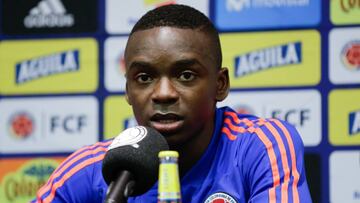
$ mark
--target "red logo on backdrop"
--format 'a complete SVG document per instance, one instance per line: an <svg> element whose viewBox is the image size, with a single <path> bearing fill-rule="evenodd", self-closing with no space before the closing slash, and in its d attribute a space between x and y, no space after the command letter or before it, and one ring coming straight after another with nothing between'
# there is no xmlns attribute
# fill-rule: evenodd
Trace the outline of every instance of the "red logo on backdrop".
<svg viewBox="0 0 360 203"><path fill-rule="evenodd" d="M225 193L219 192L217 193L215 193L209 196L204 202L205 203L237 203L237 201L231 196Z"/></svg>
<svg viewBox="0 0 360 203"><path fill-rule="evenodd" d="M156 4L156 7L159 7L172 4L175 4L177 2L174 0L168 0L170 1L166 1L161 3Z"/></svg>
<svg viewBox="0 0 360 203"><path fill-rule="evenodd" d="M10 131L13 136L20 139L25 139L31 136L31 135L34 131L34 124L35 126L34 120L31 115L25 112L21 112L13 115L10 119L10 124L9 122L10 127Z"/></svg>
<svg viewBox="0 0 360 203"><path fill-rule="evenodd" d="M124 54L122 51L118 56L116 60L117 66L120 71L121 74L125 74L126 70L124 55Z"/></svg>
<svg viewBox="0 0 360 203"><path fill-rule="evenodd" d="M172 4L176 4L176 0L162 0L152 1L148 1L144 0L144 4L149 6L153 5L151 6L159 7Z"/></svg>
<svg viewBox="0 0 360 203"><path fill-rule="evenodd" d="M342 60L346 67L350 69L351 70L360 70L360 41L352 41L348 43L344 46L344 47L341 54L342 56Z"/></svg>
<svg viewBox="0 0 360 203"><path fill-rule="evenodd" d="M247 114L254 115L255 113L253 109L248 106L244 105L239 105L234 108L237 113L240 114Z"/></svg>

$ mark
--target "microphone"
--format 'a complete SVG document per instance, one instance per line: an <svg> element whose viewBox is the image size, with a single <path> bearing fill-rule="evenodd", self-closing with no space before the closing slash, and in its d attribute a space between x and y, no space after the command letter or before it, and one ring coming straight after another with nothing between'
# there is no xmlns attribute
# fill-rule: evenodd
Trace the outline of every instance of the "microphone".
<svg viewBox="0 0 360 203"><path fill-rule="evenodd" d="M108 148L103 161L102 169L102 173L105 181L109 186L105 203L111 203L126 202L128 197L140 195L146 192L154 185L158 178L159 161L158 154L161 151L170 149L164 137L159 132L152 128L141 126L136 126L125 130L116 137Z"/></svg>

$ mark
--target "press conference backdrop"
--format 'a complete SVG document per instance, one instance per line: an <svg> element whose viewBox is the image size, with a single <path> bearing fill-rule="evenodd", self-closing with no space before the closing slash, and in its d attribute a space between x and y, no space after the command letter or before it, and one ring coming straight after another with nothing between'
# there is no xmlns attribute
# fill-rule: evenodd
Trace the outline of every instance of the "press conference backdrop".
<svg viewBox="0 0 360 203"><path fill-rule="evenodd" d="M360 201L360 0L195 0L128 0L0 0L0 192L0 202L26 202L32 198L39 186L43 184L59 163L69 154L82 146L113 137L126 128L137 124L124 98L125 82L123 53L129 32L140 16L148 10L164 4L177 3L191 5L209 16L219 30L224 56L223 65L229 68L231 87L230 96L218 106L229 105L241 113L250 113L265 117L276 117L287 121L296 126L304 140L307 177L314 202L352 203Z"/></svg>

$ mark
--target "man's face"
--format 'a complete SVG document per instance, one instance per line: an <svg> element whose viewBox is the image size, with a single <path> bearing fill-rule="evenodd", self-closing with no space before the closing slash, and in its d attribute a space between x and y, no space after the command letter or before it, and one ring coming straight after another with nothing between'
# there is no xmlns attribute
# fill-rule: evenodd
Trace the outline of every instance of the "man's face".
<svg viewBox="0 0 360 203"><path fill-rule="evenodd" d="M127 99L132 108L138 124L152 127L159 131L167 140L170 146L181 145L197 136L203 136L206 134L212 133L214 121L214 114L216 101L224 99L227 93L228 78L226 69L218 69L216 66L216 58L213 43L207 35L199 31L188 29L183 29L168 27L158 27L150 29L135 32L129 39L125 53L126 71L127 83L126 92Z"/></svg>

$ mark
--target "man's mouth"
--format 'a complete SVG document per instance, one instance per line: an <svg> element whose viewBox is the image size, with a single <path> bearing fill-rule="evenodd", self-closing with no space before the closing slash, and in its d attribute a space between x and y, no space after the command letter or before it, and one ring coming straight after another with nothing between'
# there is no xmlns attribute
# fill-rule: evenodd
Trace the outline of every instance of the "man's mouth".
<svg viewBox="0 0 360 203"><path fill-rule="evenodd" d="M165 136L170 133L172 133L178 130L183 124L183 117L180 116L172 113L162 114L158 113L154 115L153 115L150 120L151 126L157 130Z"/></svg>

